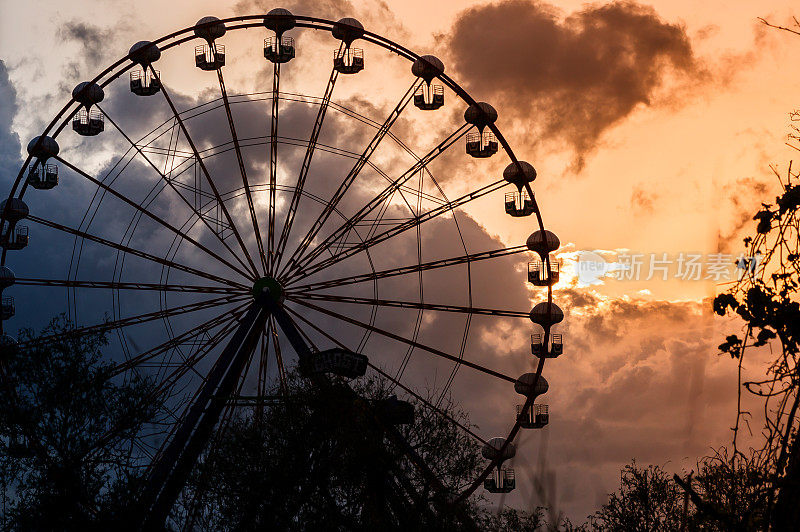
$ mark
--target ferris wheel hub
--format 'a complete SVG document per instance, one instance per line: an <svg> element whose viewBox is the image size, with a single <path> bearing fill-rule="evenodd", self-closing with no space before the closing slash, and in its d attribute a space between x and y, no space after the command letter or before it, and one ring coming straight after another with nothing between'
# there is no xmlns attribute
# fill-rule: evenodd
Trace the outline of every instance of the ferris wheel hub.
<svg viewBox="0 0 800 532"><path fill-rule="evenodd" d="M281 284L273 278L268 276L257 279L252 288L252 294L254 298L258 298L262 294L267 295L274 303L283 303L285 296L284 290Z"/></svg>

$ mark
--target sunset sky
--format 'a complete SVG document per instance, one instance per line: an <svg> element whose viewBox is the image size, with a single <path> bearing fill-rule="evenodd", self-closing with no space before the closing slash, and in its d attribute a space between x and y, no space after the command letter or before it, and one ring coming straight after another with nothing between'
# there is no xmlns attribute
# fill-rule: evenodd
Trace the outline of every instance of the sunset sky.
<svg viewBox="0 0 800 532"><path fill-rule="evenodd" d="M555 287L553 300L565 310L563 356L546 364L544 373L549 383L550 427L538 432L523 432L514 466L518 471L518 489L504 501L522 509L547 504L579 524L619 485L619 468L633 459L687 472L713 448L729 443L736 410L736 364L717 355L716 347L738 324L710 316L707 299L725 289L725 275L707 277L710 262L729 262L742 251L741 239L754 229L750 219L761 202L773 202L778 183L769 165L784 173L796 151L786 145L800 77L800 36L765 27L757 17L789 27L796 12L789 1L662 1L643 3L532 2L521 0L491 2L399 0L361 2L345 0L266 2L77 0L23 2L0 0L0 178L8 188L18 172L26 145L70 98L71 89L126 54L131 44L193 25L200 17L263 13L284 6L296 14L335 19L353 15L366 27L421 54L434 54L444 62L447 72L477 100L490 102L498 111L498 123L518 157L535 165L539 175L533 186L545 223L561 240L562 279ZM337 87L334 100L381 122L411 81L409 64L365 43L365 71ZM503 211L501 193L467 204L461 229L477 251L521 245L535 228L533 218L509 218ZM531 371L527 319L475 320L476 360L508 373ZM475 305L527 311L547 294L525 284L525 258L516 257L485 271L478 268ZM486 384L461 369L452 392L485 437L499 435L508 424L516 397L494 383ZM232 94L271 90L272 71L259 52L265 28L231 32L223 38L229 56L225 79ZM321 96L328 77L333 37L297 29L298 53L280 90ZM485 161L467 160L460 143L430 169L452 198L499 179L508 160L502 153ZM194 69L189 43L166 54L159 64L165 83L185 108L217 96L216 76ZM448 92L445 108L434 116L404 115L393 131L419 155L462 124L464 105ZM588 250L612 264L638 254L643 261L640 279L578 278L576 262ZM59 141L63 153L81 155L82 167L98 173L108 168L122 145L110 141L110 131L91 149L68 130ZM146 113L166 119L163 98L140 114L112 98L126 91L124 78L118 90L106 89L107 105L143 134ZM9 263L17 274L46 256L64 266L73 243L44 255L32 245ZM360 153L369 137L358 128L332 131L329 139ZM11 327L42 324L43 317L16 286L20 310ZM698 256L703 269L699 280L679 278L677 257ZM459 252L443 222L439 241L430 233L432 254ZM455 305L464 290L449 278L437 288ZM375 154L390 175L401 160L390 151ZM650 275L651 257L665 258L666 282L660 269ZM415 369L420 388L440 381L424 378L422 367ZM91 198L81 196L74 216L81 217ZM51 200L52 209L71 210L73 204ZM746 375L761 370L755 359L744 367ZM309 118L298 110L296 119L305 128Z"/></svg>

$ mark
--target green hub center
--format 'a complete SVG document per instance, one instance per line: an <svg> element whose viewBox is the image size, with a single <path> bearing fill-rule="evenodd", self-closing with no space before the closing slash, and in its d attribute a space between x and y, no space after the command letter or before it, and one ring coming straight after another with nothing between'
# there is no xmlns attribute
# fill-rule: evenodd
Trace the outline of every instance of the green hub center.
<svg viewBox="0 0 800 532"><path fill-rule="evenodd" d="M258 279L253 286L252 291L253 297L258 297L259 294L266 293L274 303L282 303L284 299L284 293L283 288L278 281L270 277L263 277Z"/></svg>

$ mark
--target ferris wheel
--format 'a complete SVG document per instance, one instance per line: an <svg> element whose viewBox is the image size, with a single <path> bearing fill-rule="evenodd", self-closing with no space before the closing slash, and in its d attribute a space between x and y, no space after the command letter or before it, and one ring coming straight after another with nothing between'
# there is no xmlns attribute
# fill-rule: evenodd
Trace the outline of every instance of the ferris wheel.
<svg viewBox="0 0 800 532"><path fill-rule="evenodd" d="M562 354L562 337L552 328L565 317L551 297L559 277L558 238L545 228L531 185L537 175L533 166L517 158L496 124L497 112L488 103L478 102L445 73L444 63L432 55L419 55L348 18L332 21L273 9L270 13L218 19L213 16L151 42L142 41L92 80L76 85L69 102L27 147L29 155L2 205L1 322L8 330L17 309L31 301L68 313L77 333L111 333L116 341L109 351L116 379L144 375L156 380L172 415L133 443L149 469L145 522L163 523L197 459L216 429L242 404L256 405L279 399L292 367L310 379L356 378L372 372L391 382L398 395L417 399L480 442L487 465L474 482L453 494L392 428L414 420L408 403L396 398L380 406L387 433L436 490L452 502L461 501L481 487L492 493L509 493L516 485L513 468L503 465L515 455L514 439L520 429L539 429L549 424L548 406L535 400L549 388L542 374L545 360ZM508 434L488 440L446 414L440 403L463 370L500 383L523 398L508 413ZM470 359L472 318L530 318L536 329L531 336L532 371L514 377ZM409 85L387 116L376 118L333 98L335 87L356 82L370 59L358 42L408 62ZM475 266L532 251L526 282L544 289L530 312L474 306L474 296L493 287L474 281ZM498 195L508 216L537 221L525 245L473 251L463 209L473 202ZM272 69L272 89L259 92L228 91L223 73L229 56L221 40L232 31L266 28L262 57ZM290 34L303 29L329 33L335 41L328 79L320 97L281 89L281 81L305 53ZM464 111L462 124L435 141L420 156L392 130L404 113L444 113L446 90ZM435 161L456 155L469 158L508 157L503 175L453 196L433 171ZM194 43L194 64L219 86L215 94L190 102L170 88L170 73L156 68L163 55L187 56L185 43ZM446 373L433 398L423 396L421 375L433 370ZM444 340L424 331L432 316L460 334ZM114 154L109 160L87 156L93 142ZM106 93L126 100L124 118L106 99ZM26 348L4 335L3 345ZM325 136L333 120L338 130ZM46 197L61 192L55 204Z"/></svg>

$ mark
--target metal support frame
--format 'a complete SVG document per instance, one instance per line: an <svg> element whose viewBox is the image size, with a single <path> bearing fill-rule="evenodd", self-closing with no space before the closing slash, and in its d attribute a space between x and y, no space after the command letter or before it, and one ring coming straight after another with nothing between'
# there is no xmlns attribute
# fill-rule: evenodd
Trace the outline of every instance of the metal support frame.
<svg viewBox="0 0 800 532"><path fill-rule="evenodd" d="M226 402L224 398L230 397L255 346L268 316L263 305L253 303L231 339L212 368L204 385L184 416L169 443L156 459L147 481L147 487L138 505L143 511L141 530L161 529L184 484L187 477L211 435L218 421Z"/></svg>

